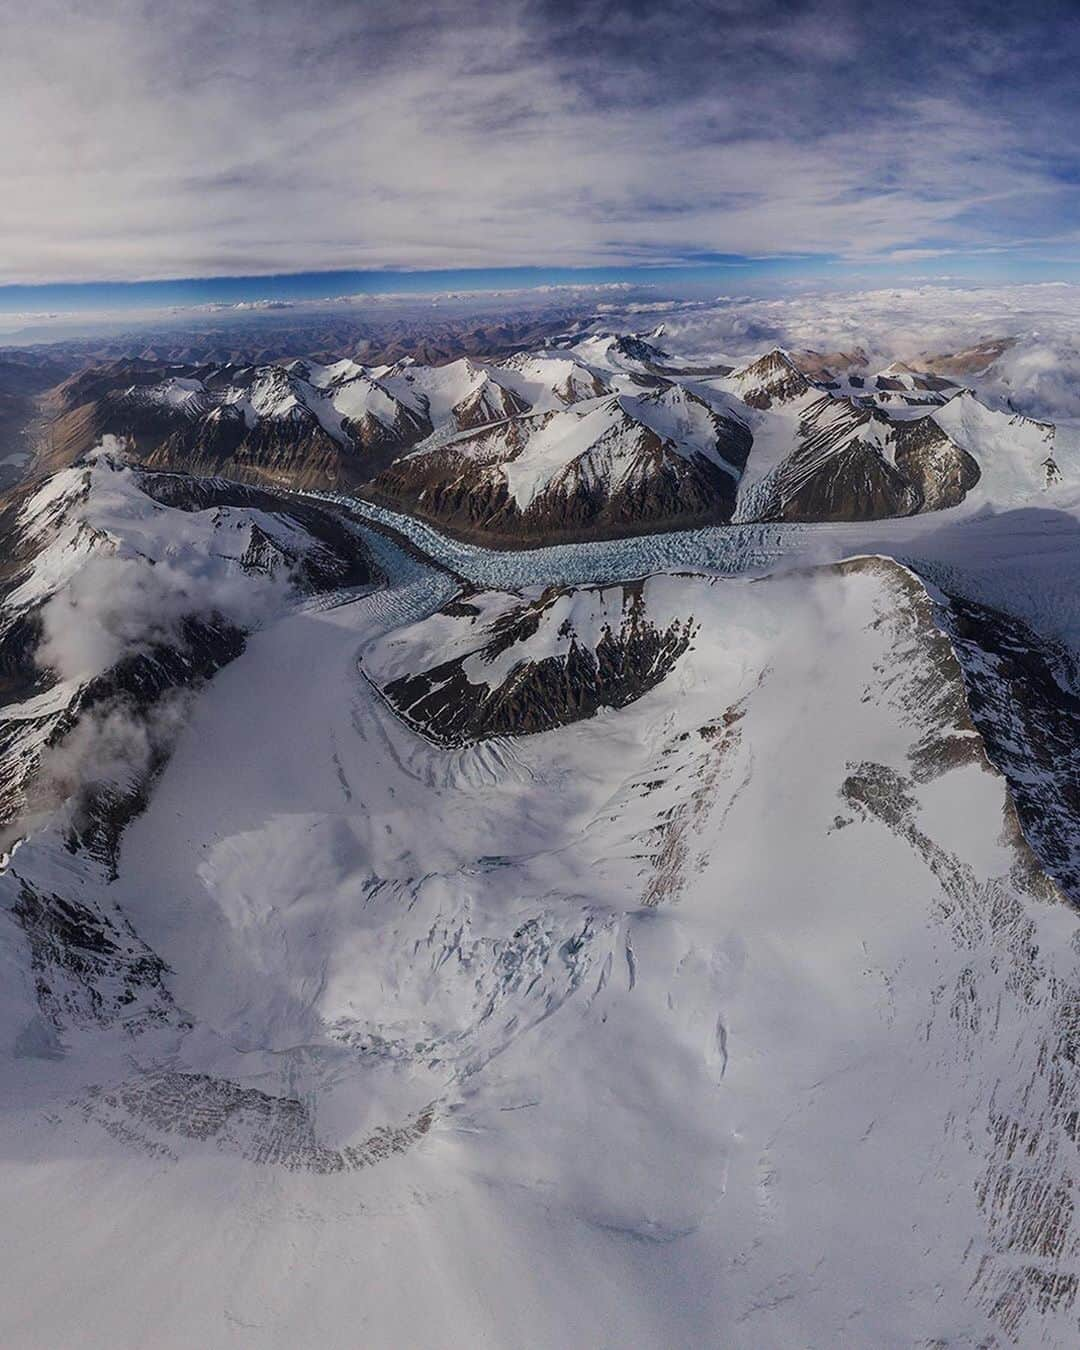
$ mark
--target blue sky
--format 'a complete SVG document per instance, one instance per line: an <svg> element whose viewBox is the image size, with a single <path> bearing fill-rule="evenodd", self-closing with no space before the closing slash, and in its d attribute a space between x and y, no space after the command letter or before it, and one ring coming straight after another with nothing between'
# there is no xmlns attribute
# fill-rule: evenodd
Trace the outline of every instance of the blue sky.
<svg viewBox="0 0 1080 1350"><path fill-rule="evenodd" d="M938 271L927 271L927 263L851 263L827 257L733 259L681 267L519 268L454 270L301 272L264 276L211 277L127 282L54 283L0 287L0 313L34 315L116 313L262 301L296 303L370 294L431 295L459 292L624 284L647 288L665 297L702 297L734 292L770 293L798 282L820 288L882 285L902 281L943 284L1080 279L1080 261L1042 260L1011 255L989 258L984 255L947 257Z"/></svg>
<svg viewBox="0 0 1080 1350"><path fill-rule="evenodd" d="M385 291L429 291L633 279L679 295L805 280L825 285L942 276L995 281L1075 278L1080 272L1080 149L1070 132L1080 101L1080 30L1075 3L960 0L951 5L844 0L416 0L406 8L355 0L176 0L167 6L144 0L39 0L6 25L0 52L0 182L0 312L87 311Z"/></svg>

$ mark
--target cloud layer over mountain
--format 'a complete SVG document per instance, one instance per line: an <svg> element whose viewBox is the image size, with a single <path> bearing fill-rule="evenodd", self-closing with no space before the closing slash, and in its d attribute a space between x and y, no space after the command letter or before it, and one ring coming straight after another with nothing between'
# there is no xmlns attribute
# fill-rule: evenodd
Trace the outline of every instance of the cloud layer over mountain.
<svg viewBox="0 0 1080 1350"><path fill-rule="evenodd" d="M946 276L930 284L851 291L812 289L766 299L732 295L706 301L600 307L624 325L664 323L665 340L704 363L722 356L740 360L774 345L825 352L864 351L870 367L901 359L921 364L927 357L966 352L983 344L991 344L983 357L973 356L954 373L992 404L1010 405L1029 415L1057 420L1080 417L1080 287L1064 283L978 287L952 285Z"/></svg>

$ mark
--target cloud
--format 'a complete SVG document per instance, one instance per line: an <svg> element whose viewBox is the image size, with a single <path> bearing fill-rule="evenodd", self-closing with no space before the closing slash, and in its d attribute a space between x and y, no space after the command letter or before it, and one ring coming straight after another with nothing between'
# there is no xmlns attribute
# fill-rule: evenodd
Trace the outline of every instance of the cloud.
<svg viewBox="0 0 1080 1350"><path fill-rule="evenodd" d="M1080 334L1066 337L1030 334L1007 351L995 364L993 375L994 387L998 397L1020 412L1054 421L1069 418L1080 418Z"/></svg>
<svg viewBox="0 0 1080 1350"><path fill-rule="evenodd" d="M1056 282L991 287L932 284L851 291L819 288L777 298L719 297L711 304L679 302L647 306L650 316L664 320L664 345L693 362L748 359L775 345L829 352L848 352L860 347L877 370L896 359L918 363L921 357L962 352L994 340L1009 339L1009 344L982 369L961 377L986 402L1049 420L1080 418L1080 285ZM608 306L605 322L629 329L645 306Z"/></svg>
<svg viewBox="0 0 1080 1350"><path fill-rule="evenodd" d="M100 556L89 558L69 583L42 606L43 635L36 654L38 664L55 672L62 679L85 679L109 668L119 659L178 639L184 619L219 615L242 629L258 626L281 601L282 586L268 578L225 572L211 557L195 571L189 558L180 566L166 559L154 562L142 557Z"/></svg>
<svg viewBox="0 0 1080 1350"><path fill-rule="evenodd" d="M186 619L219 617L239 628L254 629L283 604L291 592L292 576L253 574L242 569L235 554L246 545L247 532L237 533L231 542L216 535L213 514L162 509L141 491L135 471L123 463L116 437L109 437L76 469L65 471L52 481L86 473L85 496L72 502L60 497L66 533L49 547L71 555L60 569L66 580L41 605L42 636L35 655L36 664L63 679L84 682L107 670L123 657L145 652L157 645L182 643ZM47 552L37 565L46 581L56 561ZM41 490L47 498L51 484Z"/></svg>
<svg viewBox="0 0 1080 1350"><path fill-rule="evenodd" d="M684 262L716 254L830 253L846 257L986 248L1028 248L1042 239L1076 240L1076 151L1059 130L1078 98L1079 42L1065 6L1039 3L1023 8L966 0L944 15L940 6L795 0L768 6L746 0L674 0L664 5L594 0L571 5L545 0L422 0L402 9L354 0L181 0L166 6L146 0L38 0L7 23L0 53L0 160L6 203L0 222L0 281L20 282L267 273L307 269Z"/></svg>
<svg viewBox="0 0 1080 1350"><path fill-rule="evenodd" d="M115 438L107 438L102 448L88 456L86 467L66 470L41 490L48 500L41 510L59 507L63 530L51 547L78 556L78 565L40 606L42 633L34 658L39 668L75 685L83 685L126 659L168 645L185 650L187 620L220 621L251 631L279 611L292 592L290 575L269 576L242 570L236 556L248 539L247 531L225 528L222 538L215 535L216 512L188 512L160 507L140 490L135 472L121 462ZM82 806L103 786L122 791L138 785L169 750L186 718L191 694L171 689L150 703L145 695L117 693L81 711L65 736L42 753L29 820L31 825L69 799ZM46 583L56 580L56 557L46 548L35 563ZM74 476L83 486L65 482L63 495L48 499L56 483Z"/></svg>
<svg viewBox="0 0 1080 1350"><path fill-rule="evenodd" d="M35 792L37 816L44 815L61 802L74 798L84 800L101 786L124 790L139 785L170 750L187 721L193 696L189 690L170 690L154 704L139 708L116 699L82 714L67 735L42 753Z"/></svg>

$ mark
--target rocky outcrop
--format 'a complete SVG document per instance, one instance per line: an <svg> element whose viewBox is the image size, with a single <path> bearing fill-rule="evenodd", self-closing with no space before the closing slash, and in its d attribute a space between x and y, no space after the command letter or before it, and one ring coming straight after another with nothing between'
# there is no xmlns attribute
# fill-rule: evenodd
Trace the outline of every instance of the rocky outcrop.
<svg viewBox="0 0 1080 1350"><path fill-rule="evenodd" d="M967 451L958 446L931 417L897 423L893 432L894 460L897 469L919 494L919 511L931 511L959 505L981 477L978 463Z"/></svg>
<svg viewBox="0 0 1080 1350"><path fill-rule="evenodd" d="M732 374L731 382L746 405L763 411L778 403L787 402L809 392L811 388L810 382L787 353L777 348Z"/></svg>
<svg viewBox="0 0 1080 1350"><path fill-rule="evenodd" d="M1011 615L951 594L942 608L942 622L961 662L969 711L991 761L1007 780L1020 826L1044 870L1075 903L1080 905L1080 699L1075 692L1075 672L1068 654Z"/></svg>
<svg viewBox="0 0 1080 1350"><path fill-rule="evenodd" d="M484 609L466 600L447 605L441 616L457 619L464 633L453 656L432 666L380 681L378 654L369 674L397 714L430 739L444 745L463 745L496 737L524 735L551 730L594 715L601 708L623 708L662 682L690 645L696 626L691 615L660 626L649 617L643 582L607 588L551 588L538 597L516 603L485 624Z"/></svg>

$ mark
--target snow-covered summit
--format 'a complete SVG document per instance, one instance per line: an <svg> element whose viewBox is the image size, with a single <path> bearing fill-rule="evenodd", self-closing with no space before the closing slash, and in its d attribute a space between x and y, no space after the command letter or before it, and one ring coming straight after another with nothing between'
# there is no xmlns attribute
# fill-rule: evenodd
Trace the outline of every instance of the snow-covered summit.
<svg viewBox="0 0 1080 1350"><path fill-rule="evenodd" d="M72 382L72 400L92 389L96 399L65 412L53 436L76 449L104 432L118 434L147 463L282 487L358 492L454 531L506 544L604 537L736 520L861 520L956 508L981 484L979 501L1049 491L1072 482L1078 473L1072 431L1064 431L1031 470L1022 434L1011 451L1002 442L994 409L965 414L975 395L940 371L897 360L876 369L861 347L831 353L775 347L735 368L680 355L668 334L596 330L491 360L469 355L437 366L410 358L368 367L350 357L255 366L137 367Z"/></svg>
<svg viewBox="0 0 1080 1350"><path fill-rule="evenodd" d="M11 675L0 710L3 752L0 830L15 831L28 805L39 814L43 804L27 800L25 791L43 763L60 763L69 744L92 738L102 723L136 727L131 739L149 738L163 697L211 673L242 650L245 635L306 594L371 581L377 573L358 535L312 504L276 499L264 492L218 481L150 472L128 462L113 443L20 494L0 522L8 568L0 598L0 658ZM133 772L146 770L145 756L137 755ZM55 782L38 794L44 801L56 787Z"/></svg>

